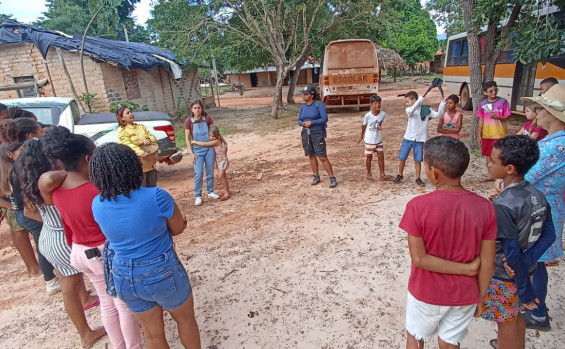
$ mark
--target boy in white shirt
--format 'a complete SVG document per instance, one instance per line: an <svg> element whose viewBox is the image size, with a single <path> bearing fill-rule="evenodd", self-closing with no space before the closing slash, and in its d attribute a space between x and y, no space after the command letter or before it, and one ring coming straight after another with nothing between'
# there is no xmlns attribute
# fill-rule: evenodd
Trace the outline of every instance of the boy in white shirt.
<svg viewBox="0 0 565 349"><path fill-rule="evenodd" d="M420 98L414 90L404 94L407 108L405 110L408 119L407 128L403 140L399 154L399 166L398 173L393 182L398 183L403 180L403 173L406 161L412 147L415 164L416 179L415 181L417 185L424 186L424 182L420 179L421 171L421 164L423 160L423 149L424 143L427 139L427 132L429 119L443 116L445 108L445 101L441 102L437 112L427 105L422 105L425 95Z"/></svg>
<svg viewBox="0 0 565 349"><path fill-rule="evenodd" d="M382 124L386 118L386 113L381 110L381 98L377 95L373 95L370 99L371 110L364 116L361 135L357 143L358 144L364 141L366 158L367 180L371 182L373 181L371 170L372 161L374 152L377 152L378 163L380 174L379 178L381 181L393 179L385 174L383 145L382 142Z"/></svg>

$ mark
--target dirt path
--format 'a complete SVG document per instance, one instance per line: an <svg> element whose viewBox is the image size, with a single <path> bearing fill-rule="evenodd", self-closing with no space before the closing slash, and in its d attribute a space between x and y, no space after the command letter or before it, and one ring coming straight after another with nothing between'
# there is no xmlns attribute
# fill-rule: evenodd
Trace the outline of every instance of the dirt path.
<svg viewBox="0 0 565 349"><path fill-rule="evenodd" d="M339 182L338 188L328 189L328 176L322 173L322 183L312 188L309 166L301 148L295 108L288 111L285 119L273 120L268 117L269 106L209 110L216 123L238 131L228 136L230 164L229 177L234 194L232 199L222 202L204 199L204 206L194 207L192 163L186 159L174 166L160 168L159 185L170 192L189 219L189 229L176 239L176 248L191 278L203 346L213 342L221 348L397 348L405 346L404 316L410 261L404 232L397 227L407 200L434 189L428 182L424 189L414 186L414 168L412 160L408 160L404 183L398 184L365 181L363 147L355 143L359 135L363 113L349 111L330 114L328 133L328 154ZM23 264L9 243L9 236L3 224L0 254L0 348L77 348L78 336L64 313L61 296L46 297L41 281L29 280L22 271ZM556 286L563 283L563 264L550 269L550 304L554 329L537 337L534 331L527 331L527 348L561 348L565 340L564 291ZM395 97L399 90L382 91L383 109L389 114L383 130L387 173L396 174L396 159L405 127L403 99ZM496 337L495 324L475 319L462 348L486 348L489 339ZM486 175L484 159L472 156L472 163L462 181L466 187L484 196L490 192L490 184L480 182ZM167 335L173 348L180 348L173 320L166 316ZM97 308L87 312L90 324L101 325ZM521 120L513 120L509 128L512 133L519 129ZM470 121L468 116L464 121L463 137L467 138ZM435 92L428 101L437 106L439 98ZM436 123L432 121L429 136L434 136ZM104 348L105 340L93 348ZM426 87L418 87L421 94Z"/></svg>

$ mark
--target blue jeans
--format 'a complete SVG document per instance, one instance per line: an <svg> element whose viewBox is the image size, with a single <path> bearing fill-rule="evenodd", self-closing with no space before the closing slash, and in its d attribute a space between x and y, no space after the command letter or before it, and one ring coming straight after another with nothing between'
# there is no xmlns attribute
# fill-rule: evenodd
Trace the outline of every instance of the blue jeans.
<svg viewBox="0 0 565 349"><path fill-rule="evenodd" d="M195 197L201 197L202 187L202 182L204 170L205 165L206 178L206 182L207 192L210 193L214 192L213 177L214 172L215 156L214 147L198 147L197 149L195 145L195 150L196 160L194 164L194 181L195 179L194 191Z"/></svg>
<svg viewBox="0 0 565 349"><path fill-rule="evenodd" d="M40 253L39 248L39 239L43 224L43 223L29 218L24 215L24 210L15 210L16 218L17 223L32 234L36 247L36 252L38 256L38 263L41 271L43 275L45 281L49 281L55 278L54 268L48 260Z"/></svg>
<svg viewBox="0 0 565 349"><path fill-rule="evenodd" d="M424 142L420 142L412 141L405 139L403 139L400 151L398 156L400 160L406 160L408 157L410 151L413 147L413 154L415 162L423 162L423 150Z"/></svg>
<svg viewBox="0 0 565 349"><path fill-rule="evenodd" d="M537 306L537 309L530 311L531 314L537 317L542 317L546 316L546 305L545 301L547 294L548 276L547 269L544 262L538 262L537 265L535 272L534 270L532 285L536 295L540 302Z"/></svg>
<svg viewBox="0 0 565 349"><path fill-rule="evenodd" d="M174 309L184 304L192 293L191 285L187 273L172 247L170 250L157 256L146 258L133 259L114 256L112 268L112 273L117 296L122 299L133 313L143 313L158 305L167 310Z"/></svg>

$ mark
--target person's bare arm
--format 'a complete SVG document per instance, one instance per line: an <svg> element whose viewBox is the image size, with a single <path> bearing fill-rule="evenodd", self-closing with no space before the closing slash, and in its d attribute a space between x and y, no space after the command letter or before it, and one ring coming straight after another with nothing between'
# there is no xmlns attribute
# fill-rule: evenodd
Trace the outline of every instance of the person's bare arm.
<svg viewBox="0 0 565 349"><path fill-rule="evenodd" d="M218 139L219 140L207 141L209 142L194 141L194 140L191 142L192 144L204 147L211 147L219 145L221 141Z"/></svg>
<svg viewBox="0 0 565 349"><path fill-rule="evenodd" d="M362 128L360 137L357 142L357 144L360 144L363 140L366 129L366 125L362 125Z"/></svg>
<svg viewBox="0 0 565 349"><path fill-rule="evenodd" d="M477 257L468 263L464 263L454 262L427 254L423 238L410 235L408 235L408 242L411 259L413 265L421 269L439 273L472 276L476 275L479 268L480 259Z"/></svg>
<svg viewBox="0 0 565 349"><path fill-rule="evenodd" d="M508 121L510 117L510 115L504 116L497 116L494 112L490 112L490 117L495 120L504 121Z"/></svg>
<svg viewBox="0 0 565 349"><path fill-rule="evenodd" d="M175 202L175 206L173 214L167 221L167 225L173 236L179 234L183 232L187 225L187 221L185 216L182 213L178 207L176 203Z"/></svg>
<svg viewBox="0 0 565 349"><path fill-rule="evenodd" d="M530 138L534 140L538 140L540 136L540 133L538 132L533 132L530 136Z"/></svg>
<svg viewBox="0 0 565 349"><path fill-rule="evenodd" d="M441 134L446 133L444 130L443 126L444 122L443 118L440 118L438 124L437 128L437 132Z"/></svg>
<svg viewBox="0 0 565 349"><path fill-rule="evenodd" d="M0 206L1 208L12 209L12 207L9 201L3 200L5 199L0 198Z"/></svg>
<svg viewBox="0 0 565 349"><path fill-rule="evenodd" d="M50 171L46 172L40 176L38 183L38 187L41 193L51 195L54 190L60 187L65 180L67 176L67 171L60 170L58 171Z"/></svg>
<svg viewBox="0 0 565 349"><path fill-rule="evenodd" d="M488 289L491 282L494 271L494 267L496 252L496 244L495 240L483 240L481 243L480 256L480 266L478 272L479 298L479 303L478 303L475 315L477 317L481 315L483 307L483 300L486 295Z"/></svg>

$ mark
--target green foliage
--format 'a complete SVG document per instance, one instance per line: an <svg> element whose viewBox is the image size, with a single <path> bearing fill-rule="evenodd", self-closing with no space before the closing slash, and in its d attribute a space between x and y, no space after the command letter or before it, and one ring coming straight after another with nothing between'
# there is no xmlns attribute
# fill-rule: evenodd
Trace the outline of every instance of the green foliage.
<svg viewBox="0 0 565 349"><path fill-rule="evenodd" d="M99 14L89 29L88 35L98 36L118 40L125 40L125 36L123 31L123 27L127 28L130 41L145 42L150 42L149 32L143 27L135 24L131 16L135 5L141 0L46 0L47 6L47 10L39 20L33 24L47 29L58 30L70 34L83 35L87 25L91 18L102 5L106 3L106 6Z"/></svg>
<svg viewBox="0 0 565 349"><path fill-rule="evenodd" d="M447 35L448 36L465 31L463 20L463 12L460 0L427 0L425 7L430 13L435 22L444 27Z"/></svg>
<svg viewBox="0 0 565 349"><path fill-rule="evenodd" d="M438 49L437 32L436 28L427 11L423 10L418 0L412 0L405 9L401 12L401 22L402 30L394 30L382 45L398 52L409 66L415 66L416 63L433 60L435 51Z"/></svg>
<svg viewBox="0 0 565 349"><path fill-rule="evenodd" d="M92 106L94 101L94 97L98 94L92 93L84 93L79 96L79 99L86 104L88 109L88 113L94 113L96 112L93 108Z"/></svg>
<svg viewBox="0 0 565 349"><path fill-rule="evenodd" d="M183 99L179 97L177 100L176 106L177 112L176 111L177 116L177 120L178 118L179 120L186 114L187 110L186 105Z"/></svg>
<svg viewBox="0 0 565 349"><path fill-rule="evenodd" d="M122 106L124 106L131 110L132 112L147 111L149 110L147 104L141 105L135 103L130 101L125 100L119 104L111 104L109 108L110 112L114 112Z"/></svg>

